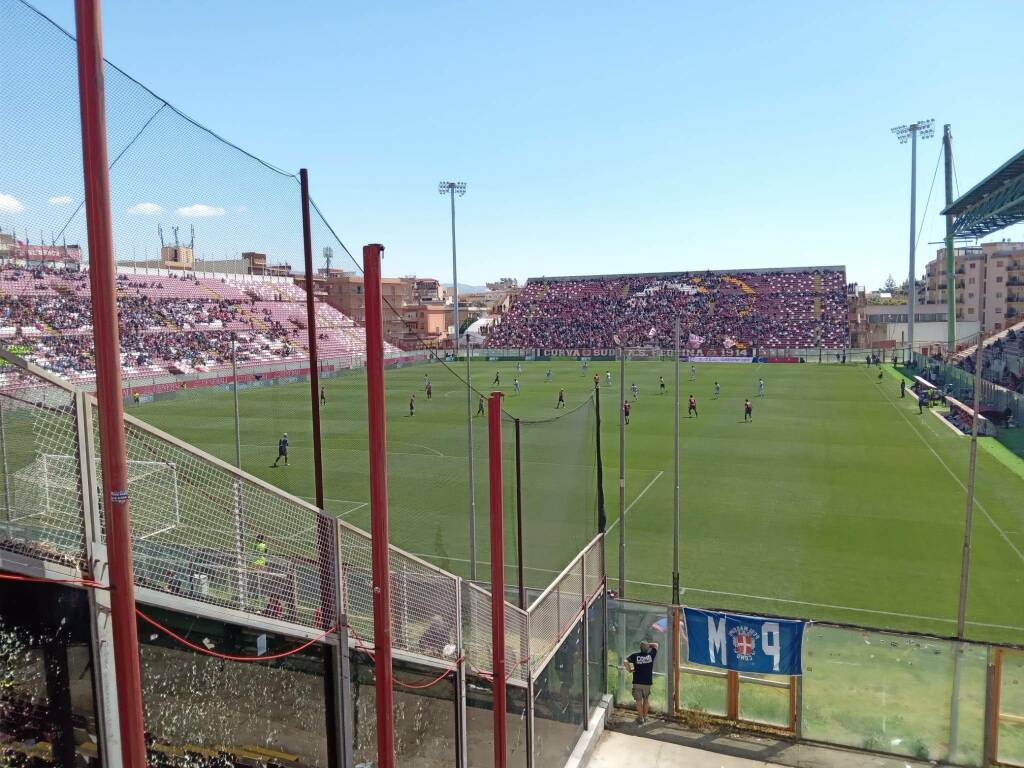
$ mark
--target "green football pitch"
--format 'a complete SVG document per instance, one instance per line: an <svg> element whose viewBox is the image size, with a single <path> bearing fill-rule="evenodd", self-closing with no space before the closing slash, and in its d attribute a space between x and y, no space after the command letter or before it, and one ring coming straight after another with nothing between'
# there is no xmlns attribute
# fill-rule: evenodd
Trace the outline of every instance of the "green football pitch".
<svg viewBox="0 0 1024 768"><path fill-rule="evenodd" d="M680 570L684 604L950 635L955 631L970 443L930 412L919 415L916 400L899 398L899 374L862 365L770 364L697 364L693 382L687 364L681 366ZM523 419L525 552L528 584L540 587L550 581L596 530L595 494L580 486L593 478L594 410L587 406L594 372L602 374L604 487L608 522L607 569L611 589L618 586L618 363L592 362L585 376L577 362L523 362L520 394L514 394L515 362L475 362L474 382L484 392L500 370L507 412ZM391 536L395 544L461 574L468 573L468 489L465 388L444 366L434 363L387 371ZM627 598L668 602L672 571L673 428L672 363L644 361L627 363L626 385L633 412L626 433L625 513ZM967 632L973 638L1024 643L1024 463L987 437L979 446ZM313 492L308 383L242 389L240 393L242 464L246 470L308 500ZM325 380L327 402L322 414L327 510L364 529L369 525L365 375L354 372ZM133 407L134 415L227 461L235 461L232 392L195 389L171 399ZM488 569L486 428L483 417L474 418L478 555L483 579ZM506 488L506 559L514 559L513 494ZM289 433L291 466L272 467L280 433ZM697 397L699 417L685 415L688 395ZM744 423L743 399L753 400L753 421ZM568 408L556 412L557 391L564 386ZM434 397L425 399L424 374L430 377ZM766 397L757 397L757 377L766 381ZM416 416L407 415L410 395L416 394ZM714 381L721 383L721 398L713 398ZM635 402L628 388L633 382L640 388ZM543 425L524 423L566 415ZM659 393L659 376L665 376L667 392ZM603 383L610 365L614 383ZM506 455L511 429L506 421Z"/></svg>

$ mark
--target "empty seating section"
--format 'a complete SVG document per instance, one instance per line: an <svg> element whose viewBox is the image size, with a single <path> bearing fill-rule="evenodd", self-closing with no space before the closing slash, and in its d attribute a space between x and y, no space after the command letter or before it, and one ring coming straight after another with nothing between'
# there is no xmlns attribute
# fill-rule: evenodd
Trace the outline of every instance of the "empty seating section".
<svg viewBox="0 0 1024 768"><path fill-rule="evenodd" d="M127 379L230 368L231 332L237 333L237 362L245 365L307 359L309 341L304 289L292 283L188 275L156 276L119 273L117 280L123 374ZM87 271L2 267L0 271L0 343L27 347L27 357L44 368L76 381L94 378L91 304ZM321 358L363 358L366 352L364 330L334 308L317 301L318 349Z"/></svg>
<svg viewBox="0 0 1024 768"><path fill-rule="evenodd" d="M718 349L734 347L782 348L843 347L848 337L845 270L838 268L798 269L565 278L531 278L487 340L490 347L605 348L614 346L613 336L617 335L626 346L673 346L675 316L680 316L682 346Z"/></svg>

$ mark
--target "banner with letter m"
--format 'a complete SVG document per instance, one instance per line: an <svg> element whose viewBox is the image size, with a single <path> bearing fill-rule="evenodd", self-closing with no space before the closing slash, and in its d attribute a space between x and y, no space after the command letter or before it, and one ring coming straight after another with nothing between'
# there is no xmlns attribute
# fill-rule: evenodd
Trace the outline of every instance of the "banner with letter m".
<svg viewBox="0 0 1024 768"><path fill-rule="evenodd" d="M689 663L743 672L785 675L802 675L802 645L804 621L775 619L688 608L684 610Z"/></svg>

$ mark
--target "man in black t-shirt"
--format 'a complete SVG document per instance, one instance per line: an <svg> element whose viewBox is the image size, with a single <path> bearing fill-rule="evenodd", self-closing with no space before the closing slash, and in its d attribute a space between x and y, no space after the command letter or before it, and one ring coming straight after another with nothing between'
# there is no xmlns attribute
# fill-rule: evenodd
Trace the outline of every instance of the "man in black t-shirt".
<svg viewBox="0 0 1024 768"><path fill-rule="evenodd" d="M640 644L640 651L629 655L624 662L625 669L632 674L632 693L636 703L638 715L637 724L645 724L649 707L649 701L653 679L654 663L658 650L658 643L643 641Z"/></svg>

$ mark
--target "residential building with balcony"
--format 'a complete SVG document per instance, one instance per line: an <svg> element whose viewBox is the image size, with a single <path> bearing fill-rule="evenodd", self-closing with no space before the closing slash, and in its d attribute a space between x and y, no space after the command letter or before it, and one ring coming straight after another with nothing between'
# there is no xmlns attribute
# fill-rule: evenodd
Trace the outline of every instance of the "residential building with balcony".
<svg viewBox="0 0 1024 768"><path fill-rule="evenodd" d="M952 276L946 274L946 248L938 248L936 258L927 264L925 277L918 287L918 296L921 303L945 305L951 278L953 286L957 321L977 321L986 336L1008 328L1024 319L1024 243L1005 240L954 248L954 272Z"/></svg>

